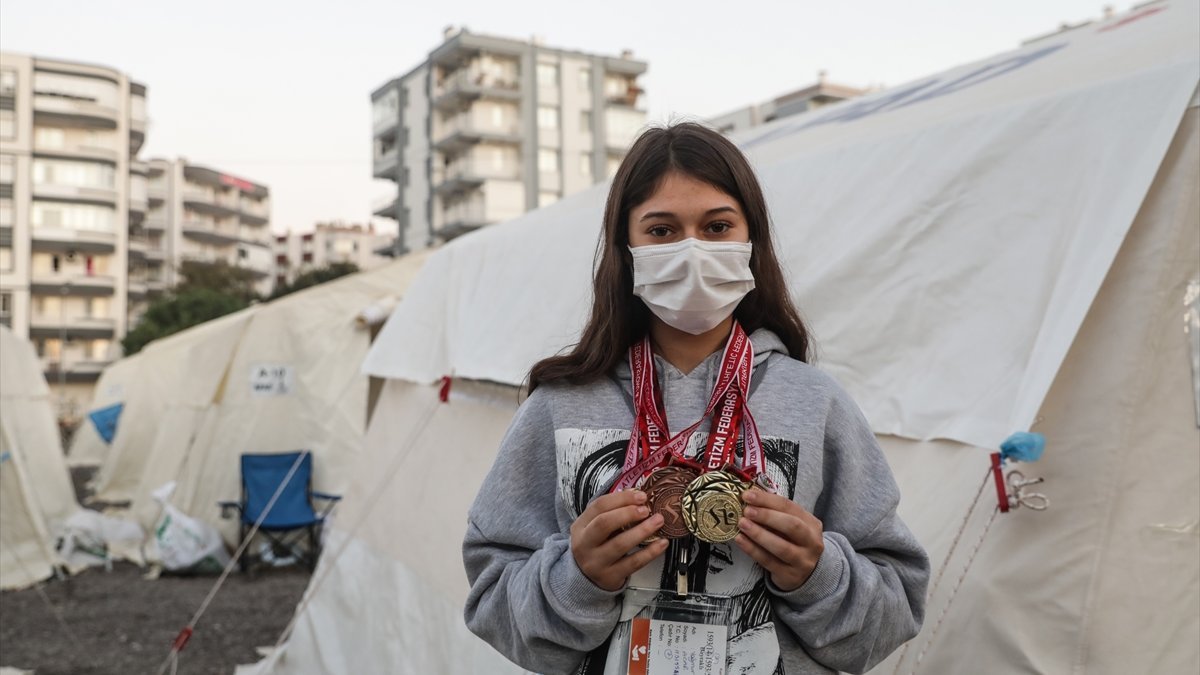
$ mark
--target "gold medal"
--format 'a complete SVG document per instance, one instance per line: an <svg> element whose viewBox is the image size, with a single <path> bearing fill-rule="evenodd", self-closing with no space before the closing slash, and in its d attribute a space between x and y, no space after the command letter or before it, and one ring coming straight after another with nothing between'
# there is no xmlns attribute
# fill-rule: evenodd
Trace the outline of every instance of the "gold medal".
<svg viewBox="0 0 1200 675"><path fill-rule="evenodd" d="M733 539L739 533L738 522L743 512L741 494L752 485L727 471L712 471L704 474L692 481L684 492L681 501L683 518L688 530L702 540L711 543L721 543Z"/></svg>

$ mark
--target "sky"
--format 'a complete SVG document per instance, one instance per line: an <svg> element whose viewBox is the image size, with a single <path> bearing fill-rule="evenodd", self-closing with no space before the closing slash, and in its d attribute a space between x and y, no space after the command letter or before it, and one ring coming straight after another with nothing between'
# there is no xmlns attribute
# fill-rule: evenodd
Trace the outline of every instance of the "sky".
<svg viewBox="0 0 1200 675"><path fill-rule="evenodd" d="M627 48L648 64L643 102L651 122L714 116L813 84L822 69L831 82L853 86L894 86L956 66L1017 48L1022 40L1054 31L1059 25L1100 17L1104 4L1099 0L844 0L837 2L762 0L667 2L611 0L593 3L509 1L462 2L259 0L176 2L134 0L4 0L0 5L0 50L95 63L121 70L147 86L149 130L140 158L179 157L265 184L271 189L273 231L306 231L321 221L372 222L387 230L391 221L370 217L374 200L394 193L395 185L371 178L371 91L421 62L441 42L445 26L464 26L472 32L526 39L536 35L548 46L614 55ZM1128 11L1134 2L1113 3L1116 12Z"/></svg>

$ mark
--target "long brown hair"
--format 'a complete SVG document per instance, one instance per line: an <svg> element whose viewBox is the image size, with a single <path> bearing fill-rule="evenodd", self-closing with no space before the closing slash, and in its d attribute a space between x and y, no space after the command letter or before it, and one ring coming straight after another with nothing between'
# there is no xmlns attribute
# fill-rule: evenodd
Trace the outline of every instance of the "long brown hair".
<svg viewBox="0 0 1200 675"><path fill-rule="evenodd" d="M773 248L768 212L759 183L744 154L724 136L699 124L686 122L648 129L637 138L615 175L607 199L595 275L592 311L578 343L567 353L543 359L532 367L528 380L530 393L541 383L564 381L574 384L586 383L607 375L624 357L634 341L642 338L649 330L649 309L632 292L632 259L628 249L628 217L632 208L648 200L668 173L677 172L706 183L736 199L745 215L753 248L750 264L756 287L740 303L733 314L748 333L764 327L778 335L793 358L809 361L809 335L789 295L785 279Z"/></svg>

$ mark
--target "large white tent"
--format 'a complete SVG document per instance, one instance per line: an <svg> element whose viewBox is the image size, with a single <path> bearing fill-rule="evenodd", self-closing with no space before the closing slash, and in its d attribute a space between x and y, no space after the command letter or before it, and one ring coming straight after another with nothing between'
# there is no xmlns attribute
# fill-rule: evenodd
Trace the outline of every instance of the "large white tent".
<svg viewBox="0 0 1200 675"><path fill-rule="evenodd" d="M237 523L221 519L217 501L239 498L239 455L310 449L314 457L314 489L338 493L346 482L346 470L361 447L366 421L368 380L358 369L371 341L371 328L358 317L375 304L394 304L426 257L422 254L409 256L376 270L351 275L222 317L155 342L130 360L137 361L131 373L119 371L120 397L100 388L93 409L121 401L125 404L111 448L107 452L96 479L97 500L130 502L129 516L151 531L161 511L151 492L172 480L177 484L172 503L186 513L221 529L228 542L236 545Z"/></svg>
<svg viewBox="0 0 1200 675"><path fill-rule="evenodd" d="M62 564L55 550L53 537L66 519L79 509L64 458L50 393L33 345L15 335L5 326L0 325L0 589L24 587L49 577L55 567Z"/></svg>
<svg viewBox="0 0 1200 675"><path fill-rule="evenodd" d="M1200 556L1198 530L1200 452L1187 338L1180 320L1186 284L1200 275L1200 55L1200 19L1195 2L1159 2L918 81L754 130L737 138L762 178L793 289L821 344L821 364L850 390L874 427L905 495L900 513L929 549L936 574L923 633L875 670L880 673L1045 672L1060 673L1186 672L1200 661ZM509 672L517 669L467 632L460 615L467 589L458 552L468 507L516 404L517 388L531 364L574 340L589 304L589 276L605 193L599 188L456 241L432 257L368 355L365 370L388 380L320 567L296 615L289 642L250 671L265 673L374 672ZM1046 458L1024 471L1045 477L1051 507L1041 513L1022 509L997 516L994 493L983 490L989 454L1009 432L1032 428L1048 438ZM450 403L438 404L436 378L455 375Z"/></svg>

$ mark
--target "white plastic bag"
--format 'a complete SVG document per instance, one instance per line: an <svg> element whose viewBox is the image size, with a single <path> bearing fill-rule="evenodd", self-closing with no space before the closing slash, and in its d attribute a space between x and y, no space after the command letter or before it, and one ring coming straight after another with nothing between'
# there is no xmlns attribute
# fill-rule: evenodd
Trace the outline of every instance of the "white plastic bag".
<svg viewBox="0 0 1200 675"><path fill-rule="evenodd" d="M91 510L79 509L63 523L59 554L73 570L91 566L102 565L111 570L112 550L115 546L119 550L138 548L144 537L142 529L135 521L106 515Z"/></svg>
<svg viewBox="0 0 1200 675"><path fill-rule="evenodd" d="M230 558L218 531L210 525L188 516L168 502L175 488L175 482L171 481L155 490L152 495L162 505L163 511L155 527L155 540L158 550L158 556L164 569L175 571L219 572L229 563Z"/></svg>

